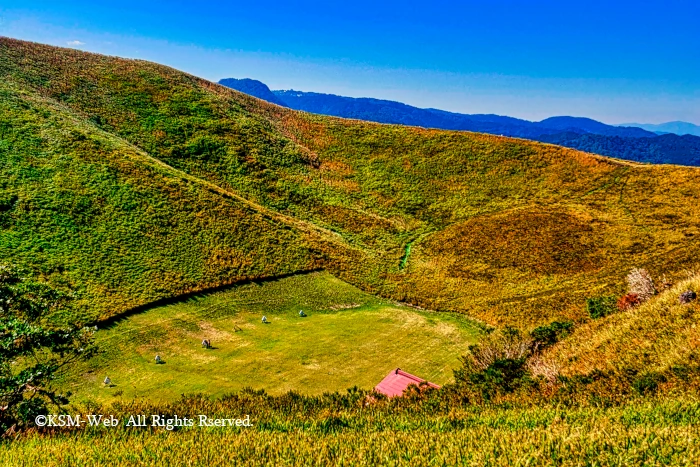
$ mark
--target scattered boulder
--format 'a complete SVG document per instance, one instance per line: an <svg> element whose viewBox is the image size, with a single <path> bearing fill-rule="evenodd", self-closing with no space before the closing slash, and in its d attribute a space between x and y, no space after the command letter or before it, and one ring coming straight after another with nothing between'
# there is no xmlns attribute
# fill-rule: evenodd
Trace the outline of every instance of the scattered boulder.
<svg viewBox="0 0 700 467"><path fill-rule="evenodd" d="M301 311L300 309L299 313L299 317L305 317L307 316L302 309Z"/></svg>
<svg viewBox="0 0 700 467"><path fill-rule="evenodd" d="M263 316L262 319L262 323L263 323L267 324L268 322L267 318L265 317L267 316Z"/></svg>
<svg viewBox="0 0 700 467"><path fill-rule="evenodd" d="M158 364L162 364L163 362L162 357L161 359L160 355L156 355L155 358L155 363Z"/></svg>
<svg viewBox="0 0 700 467"><path fill-rule="evenodd" d="M107 375L104 380L104 385L108 387L111 387L112 385L112 381Z"/></svg>
<svg viewBox="0 0 700 467"><path fill-rule="evenodd" d="M211 344L210 340L206 339L204 339L201 344L203 348L209 349L211 348Z"/></svg>
<svg viewBox="0 0 700 467"><path fill-rule="evenodd" d="M697 294L693 291L689 290L680 294L679 299L679 303L682 304L688 304L697 299Z"/></svg>

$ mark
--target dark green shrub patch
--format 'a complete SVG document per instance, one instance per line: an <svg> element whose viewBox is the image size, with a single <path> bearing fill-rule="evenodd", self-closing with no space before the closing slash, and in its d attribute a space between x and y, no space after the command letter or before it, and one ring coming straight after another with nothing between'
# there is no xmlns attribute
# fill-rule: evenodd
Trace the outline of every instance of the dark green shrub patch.
<svg viewBox="0 0 700 467"><path fill-rule="evenodd" d="M586 306L586 310L591 318L595 319L604 317L610 314L615 313L618 309L616 304L617 302L615 296L602 296L598 297L592 297L587 299Z"/></svg>
<svg viewBox="0 0 700 467"><path fill-rule="evenodd" d="M642 395L651 394L655 393L657 391L659 384L666 382L667 379L665 375L660 372L650 372L644 373L634 378L631 384L633 389L638 393Z"/></svg>
<svg viewBox="0 0 700 467"><path fill-rule="evenodd" d="M530 334L536 347L540 349L553 345L561 339L569 335L572 331L574 326L572 322L568 321L555 321L547 325L541 326L534 329Z"/></svg>

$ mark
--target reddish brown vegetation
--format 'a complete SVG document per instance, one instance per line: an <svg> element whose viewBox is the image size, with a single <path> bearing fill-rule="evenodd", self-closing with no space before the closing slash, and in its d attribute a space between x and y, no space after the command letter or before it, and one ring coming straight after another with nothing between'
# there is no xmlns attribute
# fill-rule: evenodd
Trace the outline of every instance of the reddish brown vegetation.
<svg viewBox="0 0 700 467"><path fill-rule="evenodd" d="M635 293L629 293L619 299L617 303L618 309L621 311L625 311L640 305L642 301L639 296Z"/></svg>

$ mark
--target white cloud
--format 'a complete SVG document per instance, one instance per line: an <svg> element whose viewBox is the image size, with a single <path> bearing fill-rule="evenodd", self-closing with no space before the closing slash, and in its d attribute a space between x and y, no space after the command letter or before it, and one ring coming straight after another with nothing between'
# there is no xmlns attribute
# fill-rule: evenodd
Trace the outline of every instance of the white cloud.
<svg viewBox="0 0 700 467"><path fill-rule="evenodd" d="M85 45L85 43L78 40L72 40L74 41L69 41L68 40L67 45L72 46L78 46Z"/></svg>

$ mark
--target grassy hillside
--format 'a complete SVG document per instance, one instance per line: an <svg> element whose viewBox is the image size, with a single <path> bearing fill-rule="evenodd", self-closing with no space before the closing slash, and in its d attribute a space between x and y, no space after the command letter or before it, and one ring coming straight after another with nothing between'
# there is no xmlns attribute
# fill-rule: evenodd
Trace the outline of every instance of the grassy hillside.
<svg viewBox="0 0 700 467"><path fill-rule="evenodd" d="M571 338L564 340L549 353L548 357L566 376L591 374L595 372L607 372L617 376L632 375L648 375L660 383L677 384L700 370L700 328L698 324L700 316L700 304L696 301L686 304L679 303L680 294L689 290L700 293L700 276L695 275L682 281L637 308L613 314L604 318L593 320L579 327Z"/></svg>
<svg viewBox="0 0 700 467"><path fill-rule="evenodd" d="M622 292L624 272L634 265L671 277L698 264L700 214L695 208L698 169L625 163L554 146L480 134L417 129L310 115L275 106L158 64L96 55L0 38L0 74L6 86L36 95L71 114L83 124L167 165L220 193L224 192L285 224L285 235L303 235L315 260L290 264L282 258L297 248L272 231L249 238L276 238L284 253L265 256L284 265L284 271L303 268L313 262L366 291L436 309L464 312L493 324L515 323L527 327L559 317L581 319L587 296ZM108 275L126 275L150 294L155 285L130 272L146 266L134 257L126 265L111 261L99 262ZM249 273L228 270L207 284L230 281ZM45 235L38 233L26 237L33 246L42 242ZM208 263L189 263L191 270L208 269ZM115 287L116 293L131 298L134 291ZM94 240L94 232L81 229L81 235ZM90 298L99 301L104 296L96 292ZM18 196L3 188L6 197Z"/></svg>
<svg viewBox="0 0 700 467"><path fill-rule="evenodd" d="M154 160L140 150L78 118L64 107L5 82L0 85L1 138L0 153L1 190L0 201L0 257L28 268L52 282L78 291L80 315L86 321L171 295L198 290L243 278L268 276L313 268L315 258L309 250L304 234L234 198L223 196L217 189Z"/></svg>
<svg viewBox="0 0 700 467"><path fill-rule="evenodd" d="M399 212L416 223L405 228L413 241L405 270L387 276L395 296L434 308L464 310L491 323L530 323L553 317L581 318L585 296L621 292L625 272L633 265L643 265L659 275L670 275L698 264L698 214L693 206L697 188L693 181L698 169L630 164L551 146L485 135L443 132L329 119L301 114L294 122L304 121L297 138L331 164L342 164L344 174L335 176L358 183L358 190L380 210Z"/></svg>
<svg viewBox="0 0 700 467"><path fill-rule="evenodd" d="M452 381L452 369L459 365L458 359L479 334L479 330L467 321L445 313L427 313L374 298L326 273L312 273L259 284L242 285L229 290L154 309L126 318L97 333L99 355L77 369L62 382L61 386L75 394L74 400L95 400L106 402L146 398L150 401L175 401L181 394L198 393L219 396L248 387L279 394L292 390L310 394L339 391L355 386L370 390L392 370L399 367L440 384ZM200 344L203 338L211 339L214 349L203 349ZM107 374L116 386L108 388L101 383ZM156 366L154 359L157 353L166 362ZM268 325L260 321L264 314L270 320ZM303 309L308 317L298 317L299 309Z"/></svg>

